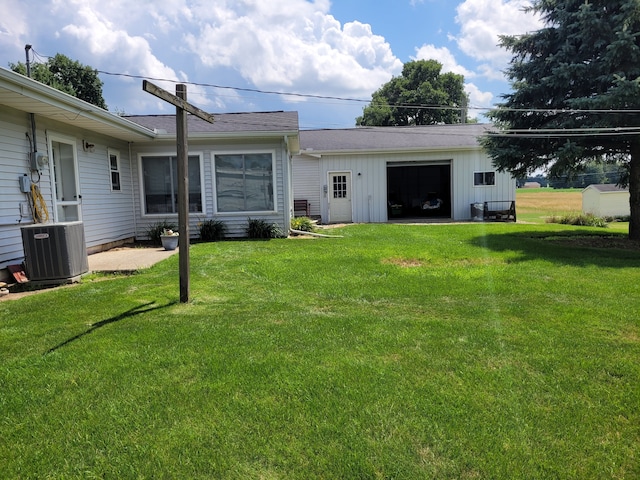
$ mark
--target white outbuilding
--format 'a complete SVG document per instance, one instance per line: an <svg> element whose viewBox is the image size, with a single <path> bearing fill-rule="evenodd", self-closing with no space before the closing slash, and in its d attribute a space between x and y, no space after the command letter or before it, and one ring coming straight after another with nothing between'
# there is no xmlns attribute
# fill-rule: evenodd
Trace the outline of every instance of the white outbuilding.
<svg viewBox="0 0 640 480"><path fill-rule="evenodd" d="M515 220L515 201L516 181L509 173L498 171L477 139L491 130L491 125L475 124L447 125L392 127L364 127L341 129L300 131L301 151L293 159L293 179L294 205L301 204L300 210L306 210L324 223L376 223L410 219L463 221L468 220Z"/></svg>
<svg viewBox="0 0 640 480"><path fill-rule="evenodd" d="M591 184L582 191L582 209L583 213L589 213L601 217L609 217L626 216L630 215L629 190L618 186L614 184Z"/></svg>

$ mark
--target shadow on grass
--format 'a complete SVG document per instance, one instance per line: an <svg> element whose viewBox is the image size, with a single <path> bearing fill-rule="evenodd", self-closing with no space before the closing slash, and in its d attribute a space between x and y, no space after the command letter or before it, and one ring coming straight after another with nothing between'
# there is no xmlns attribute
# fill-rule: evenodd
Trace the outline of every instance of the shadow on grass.
<svg viewBox="0 0 640 480"><path fill-rule="evenodd" d="M91 324L89 329L75 336L70 338L46 351L43 355L47 355L54 352L63 347L73 342L78 340L102 327L134 316L140 314L166 308L177 303L177 300L164 305L154 306L153 302L146 303L133 308L116 316Z"/></svg>
<svg viewBox="0 0 640 480"><path fill-rule="evenodd" d="M583 266L591 265L615 268L623 268L635 266L640 266L640 242L629 240L626 234L607 232L598 232L578 230L564 231L548 231L533 230L495 234L488 234L472 238L470 244L498 252L515 252L520 254L516 257L508 259L510 263L525 262L540 259L566 265Z"/></svg>

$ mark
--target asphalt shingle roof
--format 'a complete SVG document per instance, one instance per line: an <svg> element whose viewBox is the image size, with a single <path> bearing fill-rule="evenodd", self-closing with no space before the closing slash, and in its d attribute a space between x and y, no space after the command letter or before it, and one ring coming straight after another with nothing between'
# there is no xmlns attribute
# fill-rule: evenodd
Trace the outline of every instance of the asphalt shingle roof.
<svg viewBox="0 0 640 480"><path fill-rule="evenodd" d="M591 187L603 193L628 191L628 188L623 188L615 184L593 184L588 186Z"/></svg>
<svg viewBox="0 0 640 480"><path fill-rule="evenodd" d="M490 130L493 125L485 124L459 124L455 125L444 125L401 127L360 127L347 129L305 130L300 131L300 140L302 152L311 150L324 152L349 151L413 150L418 149L467 148L479 147L478 138Z"/></svg>
<svg viewBox="0 0 640 480"><path fill-rule="evenodd" d="M188 115L188 127L189 133L210 133L214 134L223 133L287 132L298 131L298 113L294 111L275 111L271 112L233 113L213 114L216 121L212 124L192 115ZM176 134L176 120L175 115L131 115L124 118L150 129L155 130L159 133Z"/></svg>

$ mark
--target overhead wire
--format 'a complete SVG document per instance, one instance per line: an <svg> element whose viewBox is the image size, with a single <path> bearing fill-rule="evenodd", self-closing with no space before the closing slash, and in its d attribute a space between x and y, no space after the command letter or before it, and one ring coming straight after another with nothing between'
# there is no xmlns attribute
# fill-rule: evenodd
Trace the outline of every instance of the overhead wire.
<svg viewBox="0 0 640 480"><path fill-rule="evenodd" d="M370 104L372 100L331 95L309 94L294 92L287 92L205 83L153 77L123 73L119 73L96 69L96 72L105 75L172 83L176 84L180 83L207 88L212 88L265 95L273 95L327 101L334 101L340 103L347 102L361 104ZM640 109L592 109L522 108L490 107L473 105L461 106L414 104L392 104L388 106L398 108L432 110L461 110L531 112L541 112L555 114L576 114L580 113L607 114L640 114ZM621 127L630 130L626 132L619 129L613 130L594 128L585 129L582 133L568 129L540 129L524 131L516 130L498 130L491 133L494 135L506 135L523 137L559 135L563 137L588 135L592 136L617 135L628 135L637 133L633 129L640 130L640 127ZM32 48L33 56L42 62L53 57L39 53ZM268 126L263 123L259 126ZM251 125L258 126L255 122Z"/></svg>

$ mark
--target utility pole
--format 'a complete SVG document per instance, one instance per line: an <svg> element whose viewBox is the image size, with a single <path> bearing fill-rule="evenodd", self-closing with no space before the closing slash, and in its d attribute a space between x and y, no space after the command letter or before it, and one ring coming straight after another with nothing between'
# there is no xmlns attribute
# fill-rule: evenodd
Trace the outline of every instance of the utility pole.
<svg viewBox="0 0 640 480"><path fill-rule="evenodd" d="M190 245L189 232L189 199L188 176L188 141L187 112L193 114L210 123L214 123L214 117L187 102L187 87L183 84L177 84L175 96L145 80L143 80L143 90L156 96L176 106L176 132L177 136L176 145L178 168L178 212L180 291L180 303L187 303L189 299L190 282L189 275L190 271L189 252Z"/></svg>
<svg viewBox="0 0 640 480"><path fill-rule="evenodd" d="M26 66L27 77L31 78L31 71L29 53L32 47L32 45L28 44L25 45Z"/></svg>

